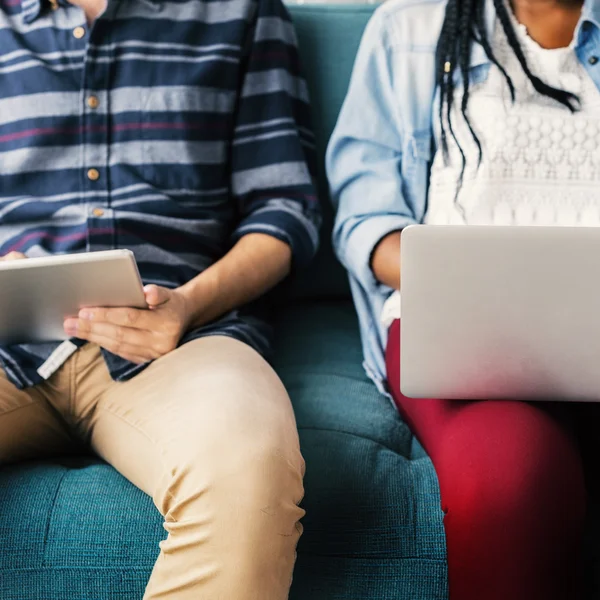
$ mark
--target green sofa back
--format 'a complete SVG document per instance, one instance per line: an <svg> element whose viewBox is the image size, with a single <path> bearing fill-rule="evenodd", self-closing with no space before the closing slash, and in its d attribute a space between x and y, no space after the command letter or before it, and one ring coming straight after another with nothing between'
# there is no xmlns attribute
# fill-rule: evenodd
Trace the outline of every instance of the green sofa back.
<svg viewBox="0 0 600 600"><path fill-rule="evenodd" d="M337 298L350 296L346 273L334 255L331 245L331 235L333 220L333 210L330 202L324 164L324 156L328 140L335 125L340 108L346 94L357 49L364 29L376 5L359 4L355 5L337 5L333 4L315 5L288 5L297 31L301 56L311 98L313 122L317 140L318 162L318 189L324 215L321 237L321 248L313 264L304 272L299 274L292 283L292 293L297 298Z"/></svg>

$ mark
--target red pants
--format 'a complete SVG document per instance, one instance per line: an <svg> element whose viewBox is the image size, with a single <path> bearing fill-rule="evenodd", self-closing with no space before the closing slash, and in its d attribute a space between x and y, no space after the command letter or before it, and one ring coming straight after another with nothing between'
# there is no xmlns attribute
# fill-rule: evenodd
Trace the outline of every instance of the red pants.
<svg viewBox="0 0 600 600"><path fill-rule="evenodd" d="M391 327L386 359L389 385L400 412L433 461L439 481L447 544L450 600L571 600L577 597L580 551L586 502L586 494L580 448L568 419L558 418L558 410L570 414L585 408L563 404L554 405L505 401L466 402L410 399L400 394L400 324L397 320ZM600 437L600 430L596 430L594 438Z"/></svg>

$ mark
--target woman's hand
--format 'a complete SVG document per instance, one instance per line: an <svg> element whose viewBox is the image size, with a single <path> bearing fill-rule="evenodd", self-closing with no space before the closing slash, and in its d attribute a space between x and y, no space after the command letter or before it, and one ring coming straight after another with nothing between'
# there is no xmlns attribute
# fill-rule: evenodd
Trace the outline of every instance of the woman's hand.
<svg viewBox="0 0 600 600"><path fill-rule="evenodd" d="M95 343L108 351L136 364L143 364L167 354L176 348L189 326L190 315L185 297L177 290L172 290L157 286L151 285L144 288L148 309L120 308L87 308L80 311L77 318L70 318L65 321L64 328L67 335Z"/></svg>
<svg viewBox="0 0 600 600"><path fill-rule="evenodd" d="M371 266L375 276L378 281L396 290L400 290L400 259L401 231L396 231L389 234L380 241L373 251L371 262Z"/></svg>

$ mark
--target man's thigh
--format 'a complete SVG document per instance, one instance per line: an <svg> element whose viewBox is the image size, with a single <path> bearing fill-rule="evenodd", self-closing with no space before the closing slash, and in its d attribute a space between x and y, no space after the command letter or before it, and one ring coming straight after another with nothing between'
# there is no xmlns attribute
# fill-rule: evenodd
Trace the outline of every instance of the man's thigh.
<svg viewBox="0 0 600 600"><path fill-rule="evenodd" d="M4 464L37 457L64 453L72 447L73 441L64 422L56 411L48 401L40 388L17 389L7 378L4 371L0 368L0 464Z"/></svg>
<svg viewBox="0 0 600 600"><path fill-rule="evenodd" d="M287 393L275 372L255 350L236 340L220 336L213 336L193 341L155 362L143 372L128 382L109 384L106 370L96 369L91 373L100 380L88 389L98 389L98 399L85 424L86 434L94 450L137 486L160 502L156 495L158 489L163 489L164 480L173 476L174 470L185 469L187 465L200 466L208 481L239 471L241 461L248 461L268 448L300 472L304 467L300 454L295 418Z"/></svg>

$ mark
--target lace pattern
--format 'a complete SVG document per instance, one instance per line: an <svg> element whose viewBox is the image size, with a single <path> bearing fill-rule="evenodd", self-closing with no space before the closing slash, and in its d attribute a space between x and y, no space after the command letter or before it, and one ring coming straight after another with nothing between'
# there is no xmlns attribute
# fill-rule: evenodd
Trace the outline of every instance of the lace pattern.
<svg viewBox="0 0 600 600"><path fill-rule="evenodd" d="M461 163L459 150L449 138L449 162L445 164L441 152L436 153L432 167L428 207L425 222L431 224L565 225L600 226L600 93L577 57L573 46L554 50L543 49L527 35L526 29L515 21L515 26L531 69L548 83L577 94L581 101L581 110L574 114L558 103L537 93L523 72L499 23L495 28L493 42L496 56L512 78L516 91L516 101L512 103L508 87L501 72L492 64L487 80L472 87L469 108L470 119L483 147L483 160L479 170L477 149L460 112L460 96L454 102L452 120L461 146L467 157L467 166L462 186L457 200L464 211L457 210L455 198Z"/></svg>

